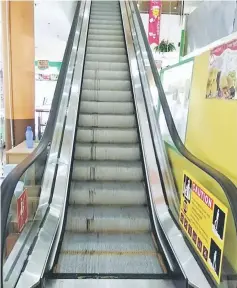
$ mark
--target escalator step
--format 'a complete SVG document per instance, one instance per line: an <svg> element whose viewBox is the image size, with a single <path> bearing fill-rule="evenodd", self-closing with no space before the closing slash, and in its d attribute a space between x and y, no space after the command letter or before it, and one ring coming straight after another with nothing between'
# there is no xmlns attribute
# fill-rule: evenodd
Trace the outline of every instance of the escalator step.
<svg viewBox="0 0 237 288"><path fill-rule="evenodd" d="M134 234L103 234L93 233L79 234L66 232L65 234L62 248L62 252L59 257L57 268L57 272L62 273L131 273L133 274L138 273L142 274L157 273L157 274L162 272L160 265L158 264L159 254L156 250L152 235L148 233Z"/></svg>
<svg viewBox="0 0 237 288"><path fill-rule="evenodd" d="M69 205L68 209L66 227L65 226L66 231L77 232L87 232L124 233L136 233L147 232L151 230L149 216L147 208L142 206L103 206Z"/></svg>
<svg viewBox="0 0 237 288"><path fill-rule="evenodd" d="M82 100L89 101L95 101L114 102L130 102L133 100L131 91L111 91L113 92L106 90L108 91L103 90L97 91L99 90L91 90L83 89L81 95Z"/></svg>
<svg viewBox="0 0 237 288"><path fill-rule="evenodd" d="M88 32L89 35L104 35L104 36L106 39L106 35L116 35L121 36L119 35L123 36L123 31L119 30L115 29L117 30L112 30L98 29L94 29L90 28ZM107 19L107 17L104 18Z"/></svg>
<svg viewBox="0 0 237 288"><path fill-rule="evenodd" d="M126 114L133 114L134 112L134 108L132 102L110 102L86 101L81 101L81 113L86 114L121 114L119 115Z"/></svg>
<svg viewBox="0 0 237 288"><path fill-rule="evenodd" d="M129 67L127 63L122 63L104 62L100 62L86 61L85 64L85 68L86 70L90 70L101 71L99 70L106 71L118 71L116 72L123 71L129 71Z"/></svg>
<svg viewBox="0 0 237 288"><path fill-rule="evenodd" d="M97 29L112 30L117 30L121 31L122 29L122 24L118 24L110 25L109 26L104 24L91 24L90 27L90 29ZM123 46L125 46L124 44L123 42ZM88 47L88 42L87 45Z"/></svg>
<svg viewBox="0 0 237 288"><path fill-rule="evenodd" d="M112 127L117 128L131 128L136 127L136 120L134 115L121 115L107 114L109 115L103 114L97 114L99 115L93 114L81 114L79 118L78 126L89 127L108 128Z"/></svg>
<svg viewBox="0 0 237 288"><path fill-rule="evenodd" d="M119 9L118 11L117 9L113 11L104 11L99 14L100 16L109 17L113 17L115 19L119 19L120 17ZM96 18L98 15L98 11L97 11L94 9L92 9L91 12L91 18L95 19L93 18L95 17Z"/></svg>
<svg viewBox="0 0 237 288"><path fill-rule="evenodd" d="M95 144L87 143L78 143L77 141L75 149L74 159L79 160L116 160L135 161L140 160L140 149L138 144L103 144L99 143Z"/></svg>
<svg viewBox="0 0 237 288"><path fill-rule="evenodd" d="M122 35L106 35L106 39L104 35L88 35L88 40L101 41L117 41L119 42L124 41L124 36ZM103 23L107 20L100 20L102 21L98 21L99 23ZM111 21L107 21L108 23Z"/></svg>
<svg viewBox="0 0 237 288"><path fill-rule="evenodd" d="M99 20L95 19L91 19L90 22L90 24L94 24L98 25L96 24L111 25L122 25L122 21L121 20L117 20L113 19L112 20L100 19ZM123 36L122 38L124 39Z"/></svg>
<svg viewBox="0 0 237 288"><path fill-rule="evenodd" d="M93 20L104 20L111 21L112 24L114 20L115 21L120 21L121 24L121 19L120 15L116 16L113 16L109 14L105 15L102 15L98 14L93 16Z"/></svg>
<svg viewBox="0 0 237 288"><path fill-rule="evenodd" d="M107 47L124 48L125 46L125 45L123 41L104 41L88 40L87 45L87 47Z"/></svg>
<svg viewBox="0 0 237 288"><path fill-rule="evenodd" d="M125 55L115 55L111 54L107 55L99 54L86 54L86 58L85 56L86 61L91 61L108 62L114 62L123 63L127 63L127 56ZM106 40L108 40L107 37ZM111 36L114 37L116 36Z"/></svg>
<svg viewBox="0 0 237 288"><path fill-rule="evenodd" d="M84 79L90 79L95 81L100 80L125 80L129 81L130 77L130 76L128 71L112 71L94 70L85 70L84 73Z"/></svg>
<svg viewBox="0 0 237 288"><path fill-rule="evenodd" d="M130 91L131 89L131 84L129 80L103 80L95 81L92 79L83 79L82 88L82 89L93 90L100 90L119 91L117 90L124 91Z"/></svg>
<svg viewBox="0 0 237 288"><path fill-rule="evenodd" d="M100 181L143 181L143 171L142 167L141 162L137 161L80 161L74 160L73 167L72 179L76 181L81 181L79 180L88 181L95 181L93 180Z"/></svg>
<svg viewBox="0 0 237 288"><path fill-rule="evenodd" d="M138 134L136 129L130 128L126 129L106 128L85 128L79 127L78 129L77 136L76 140L79 142L83 142L104 143L138 143Z"/></svg>
<svg viewBox="0 0 237 288"><path fill-rule="evenodd" d="M114 55L126 55L126 51L125 48L113 47L87 47L86 52L86 53L91 54L97 54Z"/></svg>
<svg viewBox="0 0 237 288"><path fill-rule="evenodd" d="M69 205L70 204L92 205L90 204L98 205L146 205L146 195L144 183L140 182L111 182L85 181L83 182L72 182L70 189Z"/></svg>

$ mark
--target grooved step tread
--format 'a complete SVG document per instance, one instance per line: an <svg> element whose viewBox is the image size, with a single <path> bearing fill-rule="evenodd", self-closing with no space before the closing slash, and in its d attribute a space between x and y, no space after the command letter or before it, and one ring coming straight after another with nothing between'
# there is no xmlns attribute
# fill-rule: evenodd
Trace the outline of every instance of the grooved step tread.
<svg viewBox="0 0 237 288"><path fill-rule="evenodd" d="M116 91L114 90L111 94L111 91L101 90L95 90L83 89L82 92L81 96L82 100L93 101L115 102L130 102L133 100L133 96L131 91Z"/></svg>
<svg viewBox="0 0 237 288"><path fill-rule="evenodd" d="M88 61L108 62L123 63L127 63L127 56L125 55L116 55L108 54L110 55L102 54L86 54L85 60ZM95 35L97 36L93 39L96 40L97 37L101 35ZM109 39L110 38L106 37L106 41L109 41ZM121 41L121 38L118 40ZM111 36L114 37L116 36Z"/></svg>
<svg viewBox="0 0 237 288"><path fill-rule="evenodd" d="M162 270L159 264L160 256L156 249L152 234L148 233L134 234L118 234L84 233L76 234L78 233L65 232L62 249L60 254L56 272L61 273L162 273Z"/></svg>
<svg viewBox="0 0 237 288"><path fill-rule="evenodd" d="M133 102L108 102L102 101L104 102L96 101L81 101L80 112L86 114L86 113L91 114L117 114L122 115L133 114L134 112Z"/></svg>
<svg viewBox="0 0 237 288"><path fill-rule="evenodd" d="M82 161L74 160L73 167L72 179L78 181L82 180L113 181L143 181L143 173L141 161Z"/></svg>
<svg viewBox="0 0 237 288"><path fill-rule="evenodd" d="M124 232L129 233L134 233L149 232L151 228L150 225L149 215L147 207L143 206L110 206L106 205L98 206L71 205L70 205L69 204L67 215L66 231L83 232L111 232L120 233Z"/></svg>
<svg viewBox="0 0 237 288"><path fill-rule="evenodd" d="M123 160L127 161L129 160L133 161L140 160L140 149L138 144L102 144L80 143L76 143L74 158L74 159L79 160L115 160L119 161Z"/></svg>
<svg viewBox="0 0 237 288"><path fill-rule="evenodd" d="M84 142L103 143L138 143L138 134L136 129L134 128L123 129L115 128L88 128L78 127L76 139L76 141Z"/></svg>
<svg viewBox="0 0 237 288"><path fill-rule="evenodd" d="M147 200L146 201L146 197L145 186L143 182L116 182L84 181L79 182L73 181L70 187L70 191L69 204L76 204L87 205L91 204L98 205L145 205Z"/></svg>
<svg viewBox="0 0 237 288"><path fill-rule="evenodd" d="M118 115L110 114L112 115L106 114L92 114L94 115L86 114L81 114L79 118L78 126L86 127L111 128L109 127L122 128L131 128L136 127L136 120L134 115Z"/></svg>
<svg viewBox="0 0 237 288"><path fill-rule="evenodd" d="M129 71L115 71L97 70L91 70L86 69L84 72L84 79L90 79L95 81L108 80L121 80L119 81L126 80L130 80L130 78Z"/></svg>
<svg viewBox="0 0 237 288"><path fill-rule="evenodd" d="M96 40L88 40L87 43L87 47L110 47L121 48L125 48L125 45L123 41L110 41L100 40L94 41Z"/></svg>

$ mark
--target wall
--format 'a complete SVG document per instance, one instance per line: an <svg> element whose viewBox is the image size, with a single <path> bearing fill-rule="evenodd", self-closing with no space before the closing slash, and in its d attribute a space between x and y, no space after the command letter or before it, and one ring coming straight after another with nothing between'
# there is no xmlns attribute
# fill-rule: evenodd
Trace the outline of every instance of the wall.
<svg viewBox="0 0 237 288"><path fill-rule="evenodd" d="M230 34L237 30L237 6L236 1L230 1L222 0L220 1L205 1L200 4L198 8L191 13L187 18L187 49L188 53L189 53L201 47L205 46L214 41Z"/></svg>
<svg viewBox="0 0 237 288"><path fill-rule="evenodd" d="M187 147L198 157L226 175L237 185L237 133L237 100L231 100L207 99L205 97L208 74L208 69L210 52L208 51L199 56L195 57L192 85L189 109L189 113L187 130L186 143Z"/></svg>

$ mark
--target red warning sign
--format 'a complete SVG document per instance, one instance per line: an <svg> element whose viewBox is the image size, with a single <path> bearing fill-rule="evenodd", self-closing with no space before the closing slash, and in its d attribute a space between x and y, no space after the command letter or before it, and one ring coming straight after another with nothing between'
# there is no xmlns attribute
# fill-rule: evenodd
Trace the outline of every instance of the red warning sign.
<svg viewBox="0 0 237 288"><path fill-rule="evenodd" d="M27 222L28 220L28 203L27 190L26 188L22 194L21 194L17 200L17 216L18 226L18 230L20 233Z"/></svg>

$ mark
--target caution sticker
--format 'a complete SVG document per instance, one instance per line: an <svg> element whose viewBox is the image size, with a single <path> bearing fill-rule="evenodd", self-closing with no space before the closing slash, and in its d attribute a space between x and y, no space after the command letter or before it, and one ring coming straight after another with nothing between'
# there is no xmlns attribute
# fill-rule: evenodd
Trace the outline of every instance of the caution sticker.
<svg viewBox="0 0 237 288"><path fill-rule="evenodd" d="M182 228L190 241L199 255L203 260L207 268L218 284L220 283L221 270L225 237L226 225L228 210L226 206L222 203L188 173L184 170L183 179L183 187L181 199L180 216L179 220Z"/></svg>

